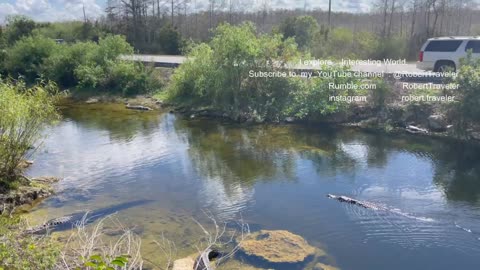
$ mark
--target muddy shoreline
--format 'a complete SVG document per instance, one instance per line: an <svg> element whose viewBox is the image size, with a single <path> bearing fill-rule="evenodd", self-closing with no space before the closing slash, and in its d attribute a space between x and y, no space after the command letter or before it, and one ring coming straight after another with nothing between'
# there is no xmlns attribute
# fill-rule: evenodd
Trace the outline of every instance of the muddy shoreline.
<svg viewBox="0 0 480 270"><path fill-rule="evenodd" d="M350 128L357 129L362 131L377 132L388 134L399 134L447 140L454 142L475 143L480 143L480 131L476 130L471 130L470 134L466 134L459 136L454 130L453 125L448 125L436 130L429 127L428 122L428 115L417 121L407 121L391 115L396 113L392 112L386 113L381 111L379 112L372 110L366 113L364 108L354 108L350 115L342 114L333 114L314 120L304 120L288 117L280 121L271 121L257 122L247 117L240 119L234 119L228 116L228 114L219 111L208 109L197 109L181 107L170 105L167 109L173 113L177 113L185 117L192 119L198 118L217 119L242 124L260 124L299 125L309 126L316 125L326 125L335 127Z"/></svg>

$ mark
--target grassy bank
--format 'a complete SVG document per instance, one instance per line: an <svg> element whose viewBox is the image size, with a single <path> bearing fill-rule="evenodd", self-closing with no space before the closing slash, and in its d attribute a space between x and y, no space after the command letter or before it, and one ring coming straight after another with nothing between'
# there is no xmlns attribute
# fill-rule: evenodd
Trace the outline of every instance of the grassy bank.
<svg viewBox="0 0 480 270"><path fill-rule="evenodd" d="M17 216L13 217L7 217L0 215L0 233L1 237L0 250L0 269L4 270L11 269L54 269L54 267L59 255L59 247L53 242L46 238L35 238L31 236L26 236L22 234L23 231L27 226L24 220Z"/></svg>

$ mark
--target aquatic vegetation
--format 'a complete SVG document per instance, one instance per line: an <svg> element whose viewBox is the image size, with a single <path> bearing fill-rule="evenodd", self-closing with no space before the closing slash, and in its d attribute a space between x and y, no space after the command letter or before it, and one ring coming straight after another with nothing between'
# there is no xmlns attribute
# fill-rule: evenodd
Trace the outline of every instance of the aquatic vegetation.
<svg viewBox="0 0 480 270"><path fill-rule="evenodd" d="M261 258L269 262L276 263L295 263L304 261L308 257L315 254L315 248L307 243L307 241L300 236L294 234L287 231L279 230L274 231L262 230L251 234L240 242L240 249L247 254Z"/></svg>

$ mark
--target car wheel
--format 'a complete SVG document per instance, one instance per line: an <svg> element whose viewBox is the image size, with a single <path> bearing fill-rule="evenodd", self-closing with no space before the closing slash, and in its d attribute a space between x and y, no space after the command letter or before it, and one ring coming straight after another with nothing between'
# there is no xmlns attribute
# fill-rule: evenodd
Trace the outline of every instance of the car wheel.
<svg viewBox="0 0 480 270"><path fill-rule="evenodd" d="M435 66L434 72L455 72L456 70L455 64L451 62L443 61L439 61Z"/></svg>

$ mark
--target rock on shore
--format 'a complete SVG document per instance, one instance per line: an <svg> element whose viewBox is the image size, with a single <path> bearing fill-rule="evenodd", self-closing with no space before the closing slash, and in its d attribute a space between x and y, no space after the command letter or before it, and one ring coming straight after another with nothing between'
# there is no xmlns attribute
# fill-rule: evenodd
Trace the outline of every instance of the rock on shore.
<svg viewBox="0 0 480 270"><path fill-rule="evenodd" d="M25 205L29 205L40 199L46 198L54 193L54 192L50 185L55 182L59 181L59 179L54 177L39 177L32 180L29 184L10 191L4 194L0 194L0 214L5 212L9 212L20 206Z"/></svg>

